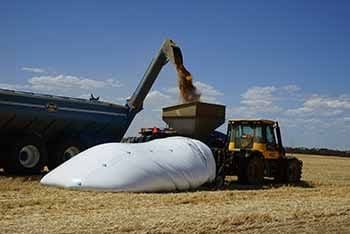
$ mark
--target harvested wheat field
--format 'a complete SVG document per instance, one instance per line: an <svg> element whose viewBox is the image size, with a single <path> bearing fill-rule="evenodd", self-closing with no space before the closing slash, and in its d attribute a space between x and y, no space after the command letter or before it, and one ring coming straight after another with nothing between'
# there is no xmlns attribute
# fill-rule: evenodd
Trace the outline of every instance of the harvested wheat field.
<svg viewBox="0 0 350 234"><path fill-rule="evenodd" d="M267 181L263 188L259 189L250 187L240 186L233 182L222 191L198 191L181 193L141 194L83 192L44 187L39 184L40 177L22 177L0 176L0 233L125 233L129 232L136 233L233 233L246 232L250 233L283 232L297 233L306 232L349 233L350 227L350 158L329 157L297 155L304 163L303 182L297 185L290 186L277 184Z"/></svg>

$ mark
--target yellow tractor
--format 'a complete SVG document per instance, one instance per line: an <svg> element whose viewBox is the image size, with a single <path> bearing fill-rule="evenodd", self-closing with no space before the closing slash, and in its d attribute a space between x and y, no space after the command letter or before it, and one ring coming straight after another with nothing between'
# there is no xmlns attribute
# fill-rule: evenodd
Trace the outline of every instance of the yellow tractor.
<svg viewBox="0 0 350 234"><path fill-rule="evenodd" d="M236 119L228 121L227 148L225 159L231 162L226 162L222 172L224 175L233 174L238 176L238 180L243 183L254 184L262 184L264 177L272 177L279 181L283 182L294 183L300 181L302 170L302 161L301 161L294 157L286 156L284 148L282 144L282 140L280 128L278 122L270 120L257 119L253 120L243 119Z"/></svg>
<svg viewBox="0 0 350 234"><path fill-rule="evenodd" d="M294 157L286 156L282 141L280 127L276 121L258 119L254 120L240 119L232 120L228 120L227 135L214 130L225 123L225 106L221 105L199 102L192 102L163 108L162 117L169 127L164 129L156 128L145 128L141 129L139 137L132 137L126 138L122 141L129 143L137 143L173 136L184 136L194 138L200 140L208 145L212 151L216 162L217 170L217 174L215 184L218 188L224 185L225 177L233 175L238 176L239 182L246 184L259 184L263 183L265 177L274 178L281 182L294 183L301 180L302 162Z"/></svg>

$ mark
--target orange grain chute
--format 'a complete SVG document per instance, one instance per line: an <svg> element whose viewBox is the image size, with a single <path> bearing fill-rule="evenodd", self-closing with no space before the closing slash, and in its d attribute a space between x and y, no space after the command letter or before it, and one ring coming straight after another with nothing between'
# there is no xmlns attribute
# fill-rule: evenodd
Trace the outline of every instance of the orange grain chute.
<svg viewBox="0 0 350 234"><path fill-rule="evenodd" d="M194 86L192 76L190 72L186 69L182 63L178 63L177 65L176 63L176 68L178 76L178 85L180 92L182 100L184 103L195 102L199 101L201 95L198 91L196 87Z"/></svg>

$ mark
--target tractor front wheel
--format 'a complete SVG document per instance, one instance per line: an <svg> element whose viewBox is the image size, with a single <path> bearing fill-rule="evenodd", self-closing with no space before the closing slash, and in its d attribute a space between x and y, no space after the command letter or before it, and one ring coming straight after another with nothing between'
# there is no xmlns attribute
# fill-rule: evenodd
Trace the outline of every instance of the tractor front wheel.
<svg viewBox="0 0 350 234"><path fill-rule="evenodd" d="M264 177L264 162L262 158L258 157L253 157L248 160L248 161L246 169L246 177L248 184L255 185L260 185L263 183Z"/></svg>

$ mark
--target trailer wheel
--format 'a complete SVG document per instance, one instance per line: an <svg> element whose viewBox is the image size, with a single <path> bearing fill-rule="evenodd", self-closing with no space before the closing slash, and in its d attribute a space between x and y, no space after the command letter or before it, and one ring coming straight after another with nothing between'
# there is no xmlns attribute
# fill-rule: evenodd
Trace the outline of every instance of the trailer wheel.
<svg viewBox="0 0 350 234"><path fill-rule="evenodd" d="M5 163L4 170L10 173L20 173L29 174L40 173L45 165L47 161L47 153L45 145L40 137L34 136L28 136L16 141L18 142L14 144L11 147L9 154Z"/></svg>
<svg viewBox="0 0 350 234"><path fill-rule="evenodd" d="M264 177L264 162L262 158L258 157L253 157L248 160L248 161L246 169L246 178L248 183L254 185L260 185L263 183Z"/></svg>
<svg viewBox="0 0 350 234"><path fill-rule="evenodd" d="M51 152L49 157L48 166L49 170L51 170L55 168L66 161L70 159L84 150L85 148L81 143L68 140L69 141L64 141L60 143L54 147L51 148L50 152Z"/></svg>

